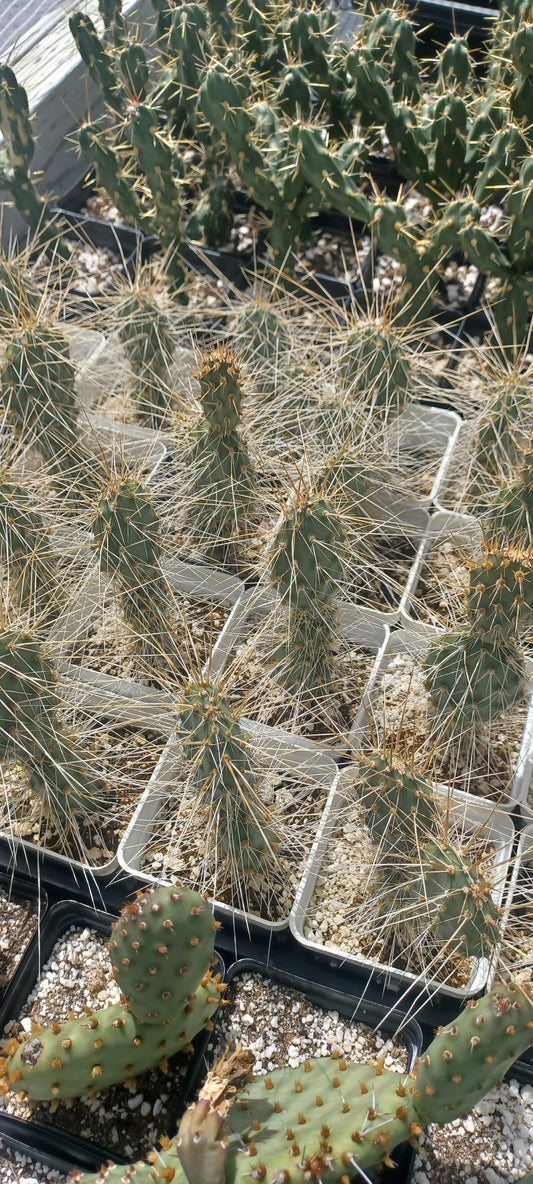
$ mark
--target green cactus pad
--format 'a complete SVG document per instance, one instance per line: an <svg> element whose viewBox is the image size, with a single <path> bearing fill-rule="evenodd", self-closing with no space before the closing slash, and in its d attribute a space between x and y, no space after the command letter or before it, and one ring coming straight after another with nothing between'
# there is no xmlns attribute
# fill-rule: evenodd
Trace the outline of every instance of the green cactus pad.
<svg viewBox="0 0 533 1184"><path fill-rule="evenodd" d="M469 1000L462 1014L451 1024L440 1030L425 1054L418 1063L416 1077L417 1098L416 1107L424 1126L429 1122L448 1122L462 1115L499 1082L516 1059L527 1048L533 1044L533 1009L531 999L519 984L497 985L487 996L478 1000Z"/></svg>
<svg viewBox="0 0 533 1184"><path fill-rule="evenodd" d="M158 302L140 291L133 291L125 299L121 300L116 310L119 326L119 337L127 352L128 358L136 376L134 395L137 401L140 417L152 427L159 427L172 405L172 397L170 371L176 340L169 317L163 310Z"/></svg>
<svg viewBox="0 0 533 1184"><path fill-rule="evenodd" d="M134 1078L183 1049L187 1049L197 1032L207 1024L218 1006L222 987L208 972L213 951L215 926L209 907L199 894L177 887L165 886L140 892L132 903L126 905L114 927L110 947L115 977L125 997L124 1001L49 1029L38 1030L16 1048L16 1041L8 1042L1 1065L4 1089L24 1090L33 1099L70 1098Z"/></svg>
<svg viewBox="0 0 533 1184"><path fill-rule="evenodd" d="M476 723L487 723L497 718L522 700L525 686L524 661L521 649L513 636L498 637L457 629L439 638L430 646L425 663L426 685L436 713L435 722L437 726L451 726L460 730L470 730Z"/></svg>
<svg viewBox="0 0 533 1184"><path fill-rule="evenodd" d="M44 648L27 634L6 631L0 635L0 754L9 759L16 759L29 768L34 792L40 796L54 814L67 824L75 818L82 819L97 812L106 785L91 771L90 757L62 725L57 714L63 703L56 689L56 675Z"/></svg>
<svg viewBox="0 0 533 1184"><path fill-rule="evenodd" d="M251 875L265 873L274 860L280 839L273 827L269 811L262 805L258 775L254 771L249 746L242 732L237 713L229 705L224 695L214 684L190 684L179 705L180 721L177 733L186 760L190 768L193 785L213 811L213 828L217 836L217 842L228 863L229 877L233 886Z"/></svg>

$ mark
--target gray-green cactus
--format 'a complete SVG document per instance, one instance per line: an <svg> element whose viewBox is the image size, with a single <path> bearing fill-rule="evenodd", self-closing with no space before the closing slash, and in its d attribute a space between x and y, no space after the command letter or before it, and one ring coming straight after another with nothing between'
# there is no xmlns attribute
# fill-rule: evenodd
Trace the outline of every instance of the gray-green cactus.
<svg viewBox="0 0 533 1184"><path fill-rule="evenodd" d="M439 1030L411 1073L404 1074L383 1068L383 1064L365 1066L349 1062L336 1052L329 1058L310 1059L295 1069L287 1067L276 1070L236 1091L226 1128L221 1129L218 1106L209 1106L209 1079L198 1104L191 1109L172 1144L167 1140L162 1151L152 1154L147 1163L132 1165L125 1170L133 1184L155 1184L172 1176L175 1184L244 1184L252 1177L269 1183L284 1179L296 1184L319 1180L332 1184L342 1184L354 1169L366 1170L379 1163L390 1165L395 1146L405 1140L413 1141L429 1122L446 1123L467 1113L498 1081L532 1042L533 1006L527 990L517 983L499 984L485 997L468 1001L463 1012ZM93 1174L75 1173L76 1184L117 1184L125 1178L124 1166L108 1166Z"/></svg>
<svg viewBox="0 0 533 1184"><path fill-rule="evenodd" d="M188 514L192 535L204 555L219 566L240 566L245 560L243 556L257 504L257 493L254 466L240 432L242 396L242 376L233 352L223 347L217 347L201 358L202 365L198 375L203 416L192 431L191 445L185 457L188 474L187 494L190 501Z"/></svg>
<svg viewBox="0 0 533 1184"><path fill-rule="evenodd" d="M139 892L135 900L125 905L117 922L113 924L110 948L113 973L122 993L122 1002L46 1029L38 1029L20 1043L14 1038L7 1042L0 1066L3 1093L12 1088L34 1099L71 1098L129 1080L159 1064L166 1069L166 1060L180 1050L188 1049L197 1032L210 1025L224 987L209 972L214 948L214 924L211 911L204 898L187 888L166 886Z"/></svg>
<svg viewBox="0 0 533 1184"><path fill-rule="evenodd" d="M13 334L6 347L4 360L0 373L0 384L7 422L12 426L23 442L35 446L47 462L53 474L61 478L66 489L70 483L92 490L95 481L94 470L98 458L89 456L79 447L78 408L74 386L75 368L71 360L68 342L59 329L42 323L37 323Z"/></svg>
<svg viewBox="0 0 533 1184"><path fill-rule="evenodd" d="M299 706L311 711L325 704L331 696L335 670L335 647L337 635L337 592L343 569L344 528L333 503L320 495L310 492L299 495L285 513L271 543L268 573L269 582L279 595L279 608L284 620L284 638L275 651L275 677L289 692Z"/></svg>
<svg viewBox="0 0 533 1184"><path fill-rule="evenodd" d="M207 829L214 838L217 851L223 859L222 881L230 891L234 899L236 894L246 908L251 878L266 879L275 862L280 841L271 812L262 802L260 779L254 768L250 747L240 726L238 713L228 702L222 689L208 682L189 684L178 702L179 722L177 733L187 765L191 772L191 785L201 802L209 806L211 825Z"/></svg>
<svg viewBox="0 0 533 1184"><path fill-rule="evenodd" d="M28 99L25 89L19 84L13 71L8 65L0 65L0 128L3 138L3 147L0 151L0 189L6 189L10 191L18 211L29 225L37 240L52 258L70 260L70 249L67 242L60 236L64 228L54 216L48 203L40 196L31 179L30 170L35 148L30 119Z"/></svg>
<svg viewBox="0 0 533 1184"><path fill-rule="evenodd" d="M176 336L169 317L160 304L139 286L134 288L125 298L121 299L116 309L119 337L126 350L129 362L136 376L134 392L140 418L152 427L159 428L172 406L172 396L170 368L176 344Z"/></svg>
<svg viewBox="0 0 533 1184"><path fill-rule="evenodd" d="M65 824L81 820L98 812L106 787L91 768L91 759L74 736L70 735L57 715L64 704L56 688L56 675L45 648L27 633L6 631L0 634L0 753L4 758L18 760L29 769L33 791L42 799L49 810Z"/></svg>
<svg viewBox="0 0 533 1184"><path fill-rule="evenodd" d="M394 916L401 918L398 927L398 948L413 943L417 948L423 938L465 957L489 956L499 931L499 911L492 898L492 884L466 852L461 852L448 839L445 815L430 784L396 759L382 757L378 752L359 753L355 790L360 801L364 819L376 844L375 870L380 883L378 896L380 913L387 925L394 926Z"/></svg>
<svg viewBox="0 0 533 1184"><path fill-rule="evenodd" d="M525 686L524 658L517 636L525 595L523 586L531 580L531 560L517 552L493 549L487 546L481 563L472 567L467 602L467 624L440 636L431 644L425 662L426 685L435 710L435 727L460 735L471 731L477 724L490 722L513 707L523 697Z"/></svg>
<svg viewBox="0 0 533 1184"><path fill-rule="evenodd" d="M9 578L10 588L17 602L41 621L47 614L57 611L58 558L50 544L49 531L31 498L23 487L4 479L0 484L0 548Z"/></svg>
<svg viewBox="0 0 533 1184"><path fill-rule="evenodd" d="M92 527L94 543L97 550L101 570L112 577L118 589L124 617L133 630L136 645L143 656L152 661L163 659L179 670L183 663L169 625L169 610L172 604L172 594L161 567L162 554L159 517L145 488L133 478L117 478L110 486L100 501Z"/></svg>

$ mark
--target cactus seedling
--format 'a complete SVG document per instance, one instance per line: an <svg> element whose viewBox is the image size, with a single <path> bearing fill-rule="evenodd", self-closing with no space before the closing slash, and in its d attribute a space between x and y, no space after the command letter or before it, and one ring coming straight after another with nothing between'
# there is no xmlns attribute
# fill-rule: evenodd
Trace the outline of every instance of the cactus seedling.
<svg viewBox="0 0 533 1184"><path fill-rule="evenodd" d="M391 1164L391 1156L398 1142L414 1139L429 1122L448 1122L468 1112L498 1081L533 1041L533 1006L527 991L518 984L498 985L481 999L469 1000L463 1012L438 1032L410 1074L401 1074L378 1065L349 1063L335 1051L330 1058L310 1059L295 1069L284 1066L236 1091L227 1124L227 1137L220 1139L218 1104L204 1104L213 1093L209 1079L196 1107L184 1117L175 1141L150 1158L150 1163L102 1168L97 1174L75 1174L77 1184L120 1184L125 1174L135 1184L155 1184L171 1177L177 1184L246 1184L250 1179L285 1180L295 1184L318 1181L341 1184L354 1169L365 1170L377 1164Z"/></svg>
<svg viewBox="0 0 533 1184"><path fill-rule="evenodd" d="M334 676L337 611L335 600L342 573L342 551L345 541L343 526L332 502L319 495L309 492L297 497L285 513L271 544L269 568L269 581L280 597L280 607L286 618L284 640L274 653L277 661L276 677L304 708L315 708L330 698Z"/></svg>
<svg viewBox="0 0 533 1184"><path fill-rule="evenodd" d="M136 376L134 395L137 399L140 418L154 428L160 427L171 403L170 378L170 368L176 341L170 320L156 299L136 288L119 303L117 310L119 325L119 338L126 348L129 360Z"/></svg>
<svg viewBox="0 0 533 1184"><path fill-rule="evenodd" d="M168 625L168 614L172 599L172 594L161 568L161 550L159 518L148 493L140 483L131 478L121 478L114 481L101 499L92 526L94 542L98 552L101 571L113 577L120 594L120 600L125 619L134 631L137 644L148 659L161 654L174 663L180 663L181 659Z"/></svg>
<svg viewBox="0 0 533 1184"><path fill-rule="evenodd" d="M159 1064L165 1066L168 1057L189 1046L196 1033L206 1026L218 1006L223 986L210 972L215 927L210 908L201 896L189 889L167 886L140 892L133 902L126 904L112 928L110 947L113 972L122 992L122 1002L82 1017L35 1032L19 1044L14 1040L9 1041L0 1064L3 1092L23 1090L32 1099L70 1098L131 1079Z"/></svg>
<svg viewBox="0 0 533 1184"><path fill-rule="evenodd" d="M499 490L485 511L483 517L485 528L502 545L510 544L521 551L527 552L533 545L533 447L524 454L522 463L514 480ZM526 594L526 602L531 606L531 597Z"/></svg>
<svg viewBox="0 0 533 1184"><path fill-rule="evenodd" d="M33 790L63 822L79 820L95 813L105 789L104 785L91 770L89 755L84 752L76 739L68 734L57 714L63 704L56 690L56 675L44 648L25 633L5 632L0 635L0 754L5 758L18 760L30 770Z"/></svg>
<svg viewBox="0 0 533 1184"><path fill-rule="evenodd" d="M177 733L187 764L191 771L191 785L201 801L208 804L211 823L208 829L214 833L216 846L225 863L225 878L231 892L237 890L243 907L247 907L249 882L254 878L258 880L268 876L269 869L275 861L280 840L272 824L270 813L261 800L260 779L254 769L250 749L240 725L237 712L230 706L221 689L212 683L190 683L183 694L179 706L180 721Z"/></svg>
<svg viewBox="0 0 533 1184"><path fill-rule="evenodd" d="M0 549L4 558L17 601L23 608L40 614L53 608L54 592L57 580L53 556L49 541L49 533L42 518L35 510L25 489L4 479L0 486Z"/></svg>
<svg viewBox="0 0 533 1184"><path fill-rule="evenodd" d="M239 430L242 400L242 381L240 369L233 353L223 347L218 347L202 357L202 367L197 375L200 385L200 400L204 416L192 431L192 446L186 457L190 480L189 490L191 502L189 513L192 531L205 555L219 566L233 565L238 560L239 550L249 534L256 493L254 466Z"/></svg>
<svg viewBox="0 0 533 1184"><path fill-rule="evenodd" d="M75 370L70 358L68 342L59 330L37 322L33 327L17 332L6 347L5 358L0 374L0 383L7 420L24 442L36 446L54 473L78 482L90 488L93 484L88 457L80 450L76 399L74 390Z"/></svg>
<svg viewBox="0 0 533 1184"><path fill-rule="evenodd" d="M457 952L462 958L488 956L498 935L499 915L491 895L492 884L467 851L453 845L448 836L447 820L429 783L395 759L382 757L379 753L371 751L358 755L358 774L356 786L365 822L376 844L375 870L381 886L374 899L387 930L394 930L396 944L401 951L410 946L419 951L423 943ZM357 912L353 918L355 925L365 926L361 913ZM369 923L374 936L376 920L372 918Z"/></svg>
<svg viewBox="0 0 533 1184"><path fill-rule="evenodd" d="M358 415L363 407L384 422L401 413L408 398L410 383L410 359L402 340L403 334L384 318L370 320L365 318L353 325L339 342L338 373L341 385L355 397Z"/></svg>
<svg viewBox="0 0 533 1184"><path fill-rule="evenodd" d="M524 657L517 641L517 631L524 600L524 587L529 565L527 557L511 550L497 550L487 546L482 563L472 567L467 602L468 624L439 637L430 645L425 664L426 685L436 712L435 725L459 734L471 732L477 724L489 722L513 707L523 697L525 681Z"/></svg>

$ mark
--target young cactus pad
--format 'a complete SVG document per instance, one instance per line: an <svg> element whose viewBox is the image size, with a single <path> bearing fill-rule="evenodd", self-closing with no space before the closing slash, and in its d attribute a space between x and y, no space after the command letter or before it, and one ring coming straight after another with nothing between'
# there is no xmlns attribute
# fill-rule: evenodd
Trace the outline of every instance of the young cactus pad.
<svg viewBox="0 0 533 1184"><path fill-rule="evenodd" d="M482 999L469 1001L455 1021L441 1028L410 1074L397 1073L382 1066L348 1063L337 1051L329 1058L309 1059L297 1068L280 1068L238 1091L229 1114L226 1137L221 1139L220 1124L201 1101L185 1115L175 1140L150 1157L149 1164L107 1167L94 1174L75 1173L76 1184L148 1184L171 1179L177 1184L249 1184L251 1179L273 1184L344 1184L358 1167L364 1170L380 1163L390 1166L393 1149L402 1141L415 1139L429 1122L448 1122L468 1112L504 1075L518 1057L533 1044L533 1006L528 993L514 983L497 986ZM195 1176L185 1168L192 1162ZM226 1147L225 1172L221 1162Z"/></svg>
<svg viewBox="0 0 533 1184"><path fill-rule="evenodd" d="M0 635L0 756L20 762L30 769L33 789L64 822L96 813L106 785L91 770L89 754L83 752L78 741L67 733L57 714L63 703L56 689L56 675L43 647L27 634L7 631Z"/></svg>
<svg viewBox="0 0 533 1184"><path fill-rule="evenodd" d="M41 516L34 507L25 488L5 480L0 483L0 551L6 564L16 599L22 607L40 614L50 610L57 583L55 560L49 540L49 532Z"/></svg>
<svg viewBox="0 0 533 1184"><path fill-rule="evenodd" d="M236 712L229 704L222 691L211 683L191 683L184 693L180 705L180 721L177 733L187 763L191 770L192 784L200 799L208 803L218 846L227 863L229 881L240 886L246 898L245 882L250 876L266 874L275 859L280 840L272 826L268 811L262 803L259 778L253 767L251 753Z"/></svg>
<svg viewBox="0 0 533 1184"><path fill-rule="evenodd" d="M272 542L269 575L271 585L280 595L282 612L286 615L285 638L275 655L279 665L276 676L294 696L298 696L304 704L315 704L331 694L334 663L334 646L337 635L337 610L335 600L342 573L341 552L345 542L344 528L333 504L325 498L310 493L299 498L286 512Z"/></svg>
<svg viewBox="0 0 533 1184"><path fill-rule="evenodd" d="M191 506L189 515L194 536L198 538L203 554L215 563L226 564L234 558L234 551L249 533L250 515L255 499L255 476L253 464L239 430L242 401L242 376L234 354L223 347L217 347L203 357L198 376L203 417L193 429L193 443L186 459L191 478Z"/></svg>
<svg viewBox="0 0 533 1184"><path fill-rule="evenodd" d="M117 310L119 326L119 338L126 349L129 360L136 376L136 383L134 393L137 400L140 417L154 427L159 427L169 409L171 400L170 381L170 367L176 342L170 321L154 299L139 291L134 291L119 303Z"/></svg>
<svg viewBox="0 0 533 1184"><path fill-rule="evenodd" d="M197 892L180 887L164 886L139 892L134 901L125 905L111 932L110 949L113 973L123 996L122 1002L34 1033L20 1043L9 1039L0 1063L3 1090L25 1091L31 1099L71 1098L129 1080L159 1064L165 1069L168 1058L188 1046L199 1030L210 1025L210 1019L219 1004L223 986L210 974L215 925L209 905Z"/></svg>
<svg viewBox="0 0 533 1184"><path fill-rule="evenodd" d="M438 637L430 646L425 663L426 686L436 711L436 725L467 732L478 723L487 723L513 707L523 697L525 682L524 658L516 636L524 601L524 586L529 566L528 558L511 551L487 549L482 562L471 570L467 606L468 624Z"/></svg>

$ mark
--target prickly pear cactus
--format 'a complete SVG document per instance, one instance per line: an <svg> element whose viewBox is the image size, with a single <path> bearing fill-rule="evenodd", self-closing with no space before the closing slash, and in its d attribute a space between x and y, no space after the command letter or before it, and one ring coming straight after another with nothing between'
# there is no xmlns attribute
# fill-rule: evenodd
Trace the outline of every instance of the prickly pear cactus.
<svg viewBox="0 0 533 1184"><path fill-rule="evenodd" d="M70 359L68 342L59 330L37 323L34 327L17 332L8 343L0 375L0 384L7 420L23 441L34 445L45 459L53 473L72 483L91 488L94 482L89 466L94 464L94 458L90 459L80 450L77 407L74 389L75 369Z"/></svg>
<svg viewBox="0 0 533 1184"><path fill-rule="evenodd" d="M409 396L410 382L410 360L403 334L386 323L363 318L349 330L339 343L338 366L338 376L343 387L351 392L357 401L359 412L363 401L366 409L385 421L401 413Z"/></svg>
<svg viewBox="0 0 533 1184"><path fill-rule="evenodd" d="M5 480L0 485L0 552L6 565L11 589L17 601L21 606L42 619L47 613L57 609L57 559L50 545L49 532L41 516L36 510L27 492L23 487Z"/></svg>
<svg viewBox="0 0 533 1184"><path fill-rule="evenodd" d="M146 489L133 478L117 478L102 497L92 524L93 539L97 550L101 570L112 577L118 589L123 613L134 634L136 646L148 660L164 658L179 666L182 662L168 624L169 609L172 603L172 594L161 568L161 547L159 518Z"/></svg>
<svg viewBox="0 0 533 1184"><path fill-rule="evenodd" d="M63 705L56 688L56 674L44 648L28 634L8 631L0 634L0 753L4 758L17 760L29 769L33 789L54 816L67 824L97 813L106 787L91 769L91 759L74 736L70 736L57 714Z"/></svg>
<svg viewBox="0 0 533 1184"><path fill-rule="evenodd" d="M110 948L113 971L124 998L120 1003L67 1022L37 1031L19 1044L15 1039L9 1040L0 1063L3 1092L23 1090L32 1099L69 1098L130 1080L159 1064L165 1068L168 1057L188 1047L198 1031L211 1025L211 1017L219 1005L222 986L210 973L215 927L210 909L205 900L192 890L166 886L139 892L135 900L125 905L112 931Z"/></svg>
<svg viewBox="0 0 533 1184"><path fill-rule="evenodd" d="M426 684L436 712L435 726L467 733L477 724L490 722L519 702L524 693L525 680L524 658L517 639L517 631L524 600L524 558L513 552L492 550L487 546L482 564L472 568L467 603L468 625L438 637L430 646L425 663Z"/></svg>
<svg viewBox="0 0 533 1184"><path fill-rule="evenodd" d="M340 519L332 503L319 495L304 493L287 509L272 541L269 568L269 582L280 596L280 611L285 619L285 638L275 652L277 662L276 677L304 709L315 708L329 699L334 676L337 617L336 595L342 572L342 552L345 542L345 533Z"/></svg>
<svg viewBox="0 0 533 1184"><path fill-rule="evenodd" d="M467 958L479 958L490 954L499 931L499 911L492 898L492 882L468 853L454 846L449 840L446 816L430 784L405 767L397 758L385 758L373 751L359 754L356 787L364 818L376 845L375 868L380 887L378 897L380 914L390 930L397 930L396 946L400 951L405 947L422 948L424 941ZM359 917L354 915L353 922L357 925Z"/></svg>
<svg viewBox="0 0 533 1184"><path fill-rule="evenodd" d="M203 356L201 369L197 375L200 385L200 400L204 416L192 431L192 446L186 456L190 527L193 538L200 548L203 555L218 566L240 567L250 531L257 494L254 466L240 432L242 397L242 379L240 369L232 351L220 346Z"/></svg>
<svg viewBox="0 0 533 1184"><path fill-rule="evenodd" d="M310 1059L296 1069L280 1068L237 1091L227 1125L225 1171L222 1177L222 1147L215 1146L221 1130L215 1118L202 1105L196 1124L194 1111L184 1119L176 1140L150 1159L151 1166L139 1164L126 1168L127 1179L137 1184L172 1178L180 1184L222 1184L246 1184L252 1178L301 1184L319 1179L324 1184L342 1184L354 1169L366 1170L377 1164L390 1164L395 1146L406 1139L413 1140L429 1122L447 1122L468 1112L504 1075L518 1057L533 1043L533 1006L529 995L517 984L496 987L482 999L469 1001L461 1014L438 1033L410 1074L401 1074L377 1065L350 1064L336 1052L329 1058ZM112 1167L92 1175L76 1173L76 1184L120 1184L126 1172L123 1166ZM195 1155L194 1176L181 1170L190 1160L188 1143L192 1139ZM187 1158L180 1159L182 1131L187 1144ZM210 1174L212 1164L217 1174Z"/></svg>
<svg viewBox="0 0 533 1184"><path fill-rule="evenodd" d="M483 514L484 529L502 546L512 546L521 552L525 552L533 545L533 450L531 447L523 456L522 464L514 480L501 488ZM525 557L525 602L531 608L532 598L528 590L531 583L530 560Z"/></svg>
<svg viewBox="0 0 533 1184"><path fill-rule="evenodd" d="M170 368L176 343L175 335L169 318L158 302L140 290L133 290L116 308L119 338L126 349L128 358L136 377L134 392L141 420L155 429L161 425L172 404L172 397Z"/></svg>
<svg viewBox="0 0 533 1184"><path fill-rule="evenodd" d="M261 801L260 779L254 769L249 745L241 729L238 715L217 686L207 683L192 683L185 691L179 705L180 721L177 733L187 764L190 768L193 785L201 800L209 805L213 823L208 830L216 835L216 842L226 866L226 877L231 888L237 888L246 901L246 885L252 876L265 876L275 862L279 840L268 811Z"/></svg>

